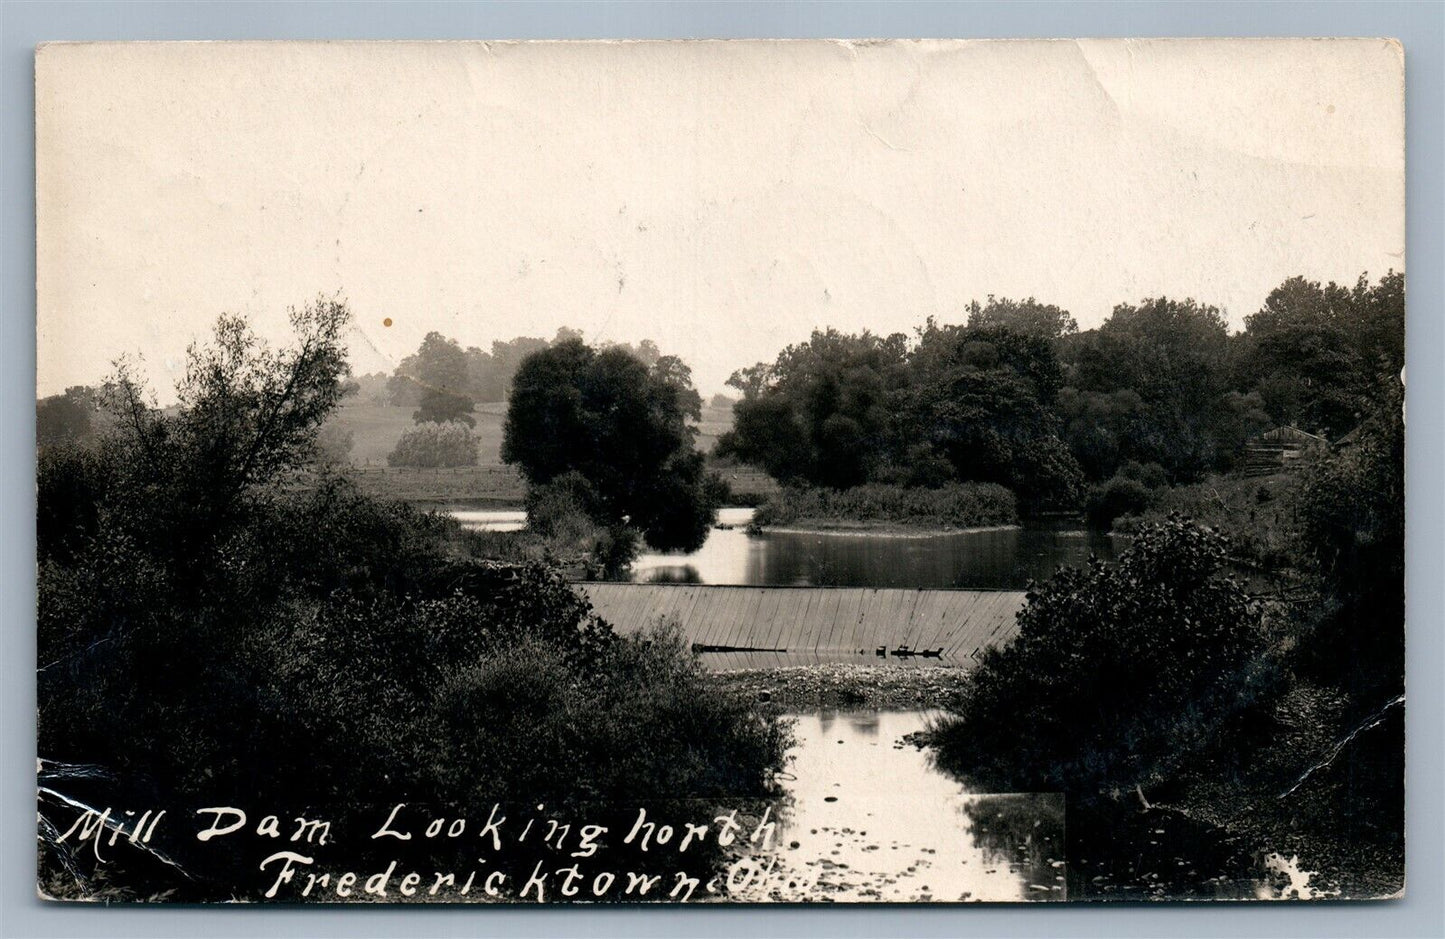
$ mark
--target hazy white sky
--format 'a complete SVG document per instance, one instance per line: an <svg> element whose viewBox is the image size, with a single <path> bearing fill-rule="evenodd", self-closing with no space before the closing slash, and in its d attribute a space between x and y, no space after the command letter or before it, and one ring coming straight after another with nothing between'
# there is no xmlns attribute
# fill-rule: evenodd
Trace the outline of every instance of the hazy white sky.
<svg viewBox="0 0 1445 939"><path fill-rule="evenodd" d="M817 327L909 332L929 315L957 322L970 298L1031 295L1069 308L1084 328L1099 324L1115 303L1168 293L1221 305L1236 328L1287 275L1342 280L1404 267L1403 53L1385 40L1249 40L960 43L129 44L48 45L36 55L39 242L38 392L99 380L119 353L142 353L163 400L180 370L185 347L225 311L246 313L274 341L286 337L285 307L340 290L358 318L349 344L357 371L389 370L434 328L470 346L574 325L594 340L652 340L692 364L700 390L711 395L735 368L768 358Z"/></svg>

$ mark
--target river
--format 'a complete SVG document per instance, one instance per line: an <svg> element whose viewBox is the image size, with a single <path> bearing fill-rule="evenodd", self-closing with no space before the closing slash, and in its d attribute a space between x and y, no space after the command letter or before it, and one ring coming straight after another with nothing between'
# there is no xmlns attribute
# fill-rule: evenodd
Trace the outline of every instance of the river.
<svg viewBox="0 0 1445 939"><path fill-rule="evenodd" d="M1132 801L1066 816L1063 794L994 794L978 792L936 768L927 754L902 739L927 725L932 711L840 711L795 713L795 742L775 812L778 825L774 867L758 900L1027 901L1172 898L1237 899L1278 896L1283 889L1310 896L1309 877L1290 861L1237 844L1213 829L1159 810L1141 811ZM631 567L634 582L766 586L1022 589L1063 565L1083 565L1093 555L1112 561L1123 547L1122 539L1071 524L1004 528L934 535L745 531L752 509L724 509L703 547L691 553L644 553ZM470 511L453 514L467 528L513 531L526 525L524 512ZM891 662L868 655L866 665Z"/></svg>
<svg viewBox="0 0 1445 939"><path fill-rule="evenodd" d="M759 586L835 586L924 588L1024 589L1030 580L1046 578L1060 565L1084 565L1092 554L1111 561L1122 547L1121 537L1084 529L1076 523L1049 526L1007 527L944 534L906 535L876 533L768 531L751 535L745 530L754 510L749 508L724 508L703 546L694 552L643 552L632 565L630 578L636 582L723 584ZM451 513L466 529L506 531L525 527L524 511L472 510Z"/></svg>

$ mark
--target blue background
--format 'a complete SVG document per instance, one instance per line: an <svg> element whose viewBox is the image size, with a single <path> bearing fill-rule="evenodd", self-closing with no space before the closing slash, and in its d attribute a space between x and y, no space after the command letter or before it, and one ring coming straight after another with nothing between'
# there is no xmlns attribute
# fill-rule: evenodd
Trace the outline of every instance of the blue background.
<svg viewBox="0 0 1445 939"><path fill-rule="evenodd" d="M1442 164L1445 3L905 3L425 3L421 2L31 3L0 0L0 179L4 204L0 288L0 504L6 523L0 543L0 722L0 936L370 936L559 935L618 936L1197 936L1445 936L1445 825L1442 821L1442 689L1445 685L1441 630L1445 554L1441 551L1445 321L1442 317ZM34 895L34 498L33 403L35 374L33 48L46 40L687 38L1366 36L1400 38L1406 47L1408 168L1408 655L1408 898L1398 902L1347 904L1207 904L1137 907L580 908L143 908L42 904Z"/></svg>

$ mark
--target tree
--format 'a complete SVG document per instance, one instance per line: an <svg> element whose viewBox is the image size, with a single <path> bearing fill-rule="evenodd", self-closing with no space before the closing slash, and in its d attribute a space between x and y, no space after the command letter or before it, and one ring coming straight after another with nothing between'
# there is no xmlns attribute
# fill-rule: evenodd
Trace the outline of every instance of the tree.
<svg viewBox="0 0 1445 939"><path fill-rule="evenodd" d="M1059 423L1053 408L1062 382L1059 364L1048 340L994 326L941 326L930 319L920 333L920 342L910 355L907 390L897 401L897 423L901 440L928 447L951 463L958 480L996 482L1014 489L1025 503L1035 507L1076 504L1082 480L1081 470L1058 437Z"/></svg>
<svg viewBox="0 0 1445 939"><path fill-rule="evenodd" d="M692 404L676 365L649 368L622 348L597 350L571 338L525 358L515 376L504 428L503 460L518 465L530 485L544 485L575 470L595 493L588 506L601 525L629 525L640 531L649 544L658 549L696 549L706 537L722 498L718 482L705 471L703 457L693 449L694 429L685 422Z"/></svg>
<svg viewBox="0 0 1445 939"><path fill-rule="evenodd" d="M98 405L96 391L88 386L74 386L66 389L63 394L50 396L39 400L36 406L36 445L41 448L84 441L94 434L94 420Z"/></svg>
<svg viewBox="0 0 1445 939"><path fill-rule="evenodd" d="M479 441L466 423L441 423L429 422L404 432L387 458L388 465L398 467L441 468L477 465Z"/></svg>
<svg viewBox="0 0 1445 939"><path fill-rule="evenodd" d="M1272 420L1336 438L1356 426L1369 408L1369 399L1381 375L1396 376L1404 364L1404 276L1391 271L1375 286L1362 274L1352 290L1332 282L1325 285L1298 277L1290 278L1270 293L1261 309L1247 318L1237 384L1258 393Z"/></svg>
<svg viewBox="0 0 1445 939"><path fill-rule="evenodd" d="M332 421L328 421L319 428L316 443L316 451L318 462L329 465L339 466L348 463L354 444L354 431Z"/></svg>
<svg viewBox="0 0 1445 939"><path fill-rule="evenodd" d="M420 389L418 410L412 416L417 423L432 422L438 423L461 422L473 427L476 421L472 416L473 402L468 393L469 375L467 355L456 342L434 331L426 335L416 356L412 377Z"/></svg>
<svg viewBox="0 0 1445 939"><path fill-rule="evenodd" d="M787 346L772 365L761 363L734 373L727 383L744 394L734 409L734 428L720 439L717 452L758 464L782 482L798 480L844 489L867 481L887 459L892 417L891 396L904 384L908 341L900 333L884 338L867 332L853 336L831 329L814 332L807 343Z"/></svg>
<svg viewBox="0 0 1445 939"><path fill-rule="evenodd" d="M989 295L984 306L973 300L967 308L969 326L982 328L991 327L1002 328L1018 334L1040 338L1052 341L1077 332L1077 324L1069 312L1051 304L1042 304L1032 297L1019 301Z"/></svg>
<svg viewBox="0 0 1445 939"><path fill-rule="evenodd" d="M1175 481L1190 481L1226 462L1233 454L1222 449L1209 430L1222 396L1230 389L1230 342L1227 325L1219 309L1186 299L1153 298L1136 305L1119 304L1101 328L1069 345L1071 378L1081 397L1073 401L1080 409L1067 416L1076 421L1084 411L1101 409L1096 396L1115 396L1115 401L1101 405L1119 418L1110 429L1119 452L1111 458L1161 463ZM1137 396L1137 407L1131 397L1119 397L1119 391Z"/></svg>

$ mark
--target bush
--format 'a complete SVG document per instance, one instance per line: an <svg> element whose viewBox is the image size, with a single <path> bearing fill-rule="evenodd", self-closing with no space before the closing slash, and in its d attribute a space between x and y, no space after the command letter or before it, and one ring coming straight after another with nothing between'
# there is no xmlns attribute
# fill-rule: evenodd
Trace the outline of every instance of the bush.
<svg viewBox="0 0 1445 939"><path fill-rule="evenodd" d="M1107 530L1117 518L1126 515L1137 515L1143 512L1151 505L1153 498L1150 489L1138 480L1117 475L1104 483L1091 487L1085 508L1086 517L1091 526Z"/></svg>
<svg viewBox="0 0 1445 939"><path fill-rule="evenodd" d="M405 801L458 810L467 801L603 800L632 810L649 798L718 799L765 794L787 744L778 715L714 690L675 636L619 639L554 567L540 563L499 564L462 554L472 543L451 520L367 497L343 476L317 476L305 466L345 362L334 343L345 321L342 308L297 316L309 339L297 354L262 352L238 321L222 321L221 353L197 350L177 414L148 410L133 385L118 384L133 411L96 448L48 448L39 471L38 750L46 765L82 765L78 775L53 770L45 785L97 805L262 807L278 816L326 817L354 830L370 822L376 806ZM247 852L197 851L194 838L176 833L157 843L187 870L184 898L225 897L254 878L256 859ZM71 869L79 856L48 854L46 877ZM442 851L423 839L409 846L421 858ZM41 830L64 831L71 819L57 813ZM128 872L110 865L111 882L124 881ZM550 804L559 818L579 809ZM155 879L131 883L153 894ZM71 812L59 799L44 812Z"/></svg>
<svg viewBox="0 0 1445 939"><path fill-rule="evenodd" d="M954 483L934 489L912 488L883 484L867 484L839 491L825 488L788 487L766 501L755 513L753 523L756 527L777 526L804 522L812 524L835 522L882 522L958 528L1017 523L1018 514L1013 493L1002 486L990 483Z"/></svg>
<svg viewBox="0 0 1445 939"><path fill-rule="evenodd" d="M1226 542L1220 535L1177 516L1144 530L1113 568L1096 560L1086 569L1065 568L1029 592L1016 637L1004 649L991 648L967 680L952 713L932 734L942 764L999 791L1064 791L1086 797L1101 791L1129 788L1165 779L1265 689L1273 665L1266 656L1261 610L1225 572Z"/></svg>
<svg viewBox="0 0 1445 939"><path fill-rule="evenodd" d="M529 485L525 501L529 530L543 540L548 551L564 562L579 563L586 579L617 578L624 574L638 554L640 538L635 530L619 523L606 528L593 519L597 500L595 491L582 475L574 471L558 476L548 483Z"/></svg>
<svg viewBox="0 0 1445 939"><path fill-rule="evenodd" d="M389 467L441 468L477 465L479 441L468 425L458 422L446 423L426 423L404 432L396 446L387 458Z"/></svg>

